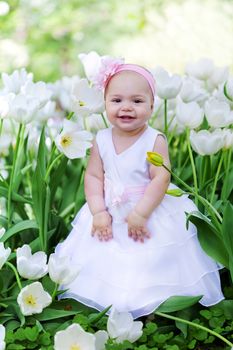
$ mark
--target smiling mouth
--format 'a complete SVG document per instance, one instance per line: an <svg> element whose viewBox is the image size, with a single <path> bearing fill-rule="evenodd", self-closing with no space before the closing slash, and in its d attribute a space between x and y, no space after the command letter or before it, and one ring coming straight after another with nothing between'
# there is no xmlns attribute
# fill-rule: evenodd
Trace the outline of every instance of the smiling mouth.
<svg viewBox="0 0 233 350"><path fill-rule="evenodd" d="M117 117L124 120L128 120L135 119L135 117L124 115L123 116L119 116Z"/></svg>

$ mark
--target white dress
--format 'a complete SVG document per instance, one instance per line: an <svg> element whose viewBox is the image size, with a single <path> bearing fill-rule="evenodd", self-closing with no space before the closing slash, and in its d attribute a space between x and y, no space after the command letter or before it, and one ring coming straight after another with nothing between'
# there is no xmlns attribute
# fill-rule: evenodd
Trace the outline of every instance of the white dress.
<svg viewBox="0 0 233 350"><path fill-rule="evenodd" d="M103 164L105 176L105 200L108 210L112 216L113 239L106 242L100 242L97 237L91 237L92 217L87 204L83 206L77 215L73 223L73 229L65 241L57 246L56 251L59 255L70 256L74 264L80 264L82 268L80 274L72 283L59 287L63 289L69 289L61 297L73 298L91 307L101 310L113 304L118 311L130 311L134 318L151 313L170 296L197 296L202 295L201 304L208 306L218 303L224 298L221 289L218 269L221 268L201 249L196 233L196 228L191 222L187 231L186 226L186 218L185 213L197 210L196 206L187 196L177 197L166 195L160 204L151 215L148 221L148 227L152 237L143 243L137 242L128 237L127 226L125 218L141 196L150 180L149 175L149 164L146 160L146 151L152 151L158 131L149 126L135 143L120 154L116 154L112 138L112 128L98 131L96 139ZM175 188L174 184L170 184L169 188Z"/></svg>

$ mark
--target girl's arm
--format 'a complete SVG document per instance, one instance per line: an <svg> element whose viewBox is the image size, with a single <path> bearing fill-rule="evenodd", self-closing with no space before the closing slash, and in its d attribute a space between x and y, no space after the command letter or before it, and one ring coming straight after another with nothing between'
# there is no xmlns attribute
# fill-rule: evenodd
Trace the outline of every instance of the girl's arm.
<svg viewBox="0 0 233 350"><path fill-rule="evenodd" d="M150 167L150 173L151 181L147 187L145 192L141 200L136 204L135 210L138 214L148 219L154 209L159 205L163 198L170 182L170 173L163 167L157 167L151 164ZM162 155L164 160L164 164L168 167L170 167L170 163L167 142L165 138L161 135L158 135L155 143L153 151L158 153Z"/></svg>
<svg viewBox="0 0 233 350"><path fill-rule="evenodd" d="M144 241L145 238L150 238L150 234L147 228L147 221L149 217L153 211L160 203L164 197L166 191L170 182L170 174L167 170L162 167L157 167L151 164L149 169L150 173L151 181L148 185L143 196L136 205L133 211L129 214L127 218L128 226L128 232L130 237L137 241L145 242ZM156 139L153 151L161 154L164 160L164 164L168 167L170 167L170 163L167 144L166 139L160 134Z"/></svg>
<svg viewBox="0 0 233 350"><path fill-rule="evenodd" d="M104 174L102 161L100 157L98 147L95 140L91 149L90 157L86 171L84 181L84 186L86 199L90 210L93 216L92 231L92 236L96 235L101 241L104 240L106 241L112 238L111 217L109 213L107 212L104 199Z"/></svg>
<svg viewBox="0 0 233 350"><path fill-rule="evenodd" d="M91 149L90 156L85 174L84 183L85 194L88 205L92 215L94 215L105 210L106 210L104 199L104 174L102 161L99 154L98 146L95 140L93 142L93 146Z"/></svg>

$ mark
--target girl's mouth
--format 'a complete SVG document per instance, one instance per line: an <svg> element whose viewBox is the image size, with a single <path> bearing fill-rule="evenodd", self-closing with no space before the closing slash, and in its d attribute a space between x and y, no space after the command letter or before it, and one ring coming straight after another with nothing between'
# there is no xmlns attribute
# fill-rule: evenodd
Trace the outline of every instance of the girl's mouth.
<svg viewBox="0 0 233 350"><path fill-rule="evenodd" d="M135 117L124 115L123 116L119 116L117 117L124 120L128 120L135 119Z"/></svg>

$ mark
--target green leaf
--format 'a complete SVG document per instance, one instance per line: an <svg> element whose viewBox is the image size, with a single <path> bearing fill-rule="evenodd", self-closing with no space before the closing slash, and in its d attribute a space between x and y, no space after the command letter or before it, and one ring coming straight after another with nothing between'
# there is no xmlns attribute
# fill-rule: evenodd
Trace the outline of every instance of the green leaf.
<svg viewBox="0 0 233 350"><path fill-rule="evenodd" d="M188 329L188 325L185 323L179 321L175 321L176 327L181 330L182 334L183 334L184 338L187 338Z"/></svg>
<svg viewBox="0 0 233 350"><path fill-rule="evenodd" d="M163 303L159 306L159 308L155 311L155 315L157 311L166 313L178 311L184 309L193 305L197 303L202 297L202 296L189 297L187 296L173 296L168 299Z"/></svg>
<svg viewBox="0 0 233 350"><path fill-rule="evenodd" d="M224 209L223 216L222 228L223 240L224 242L229 255L229 265L232 281L233 279L233 208L232 204L228 201L227 204Z"/></svg>
<svg viewBox="0 0 233 350"><path fill-rule="evenodd" d="M45 308L42 313L35 316L36 319L40 321L47 321L62 318L75 315L80 312L74 311L70 311L60 310L49 308Z"/></svg>
<svg viewBox="0 0 233 350"><path fill-rule="evenodd" d="M157 324L153 322L150 322L146 323L146 326L143 331L146 335L150 335L156 332L158 328Z"/></svg>
<svg viewBox="0 0 233 350"><path fill-rule="evenodd" d="M62 179L66 170L68 159L69 158L66 157L62 158L58 166L52 173L50 177L50 183L51 197L52 202L54 197L54 196L58 187L58 186ZM78 179L78 176L77 177Z"/></svg>
<svg viewBox="0 0 233 350"><path fill-rule="evenodd" d="M89 324L93 324L98 322L101 318L105 316L107 311L111 308L111 304L110 306L106 308L102 311L98 313L92 314L88 317L88 320Z"/></svg>
<svg viewBox="0 0 233 350"><path fill-rule="evenodd" d="M19 322L15 320L10 320L12 321L7 322L6 327L7 331L14 331L16 329L20 327L20 322Z"/></svg>
<svg viewBox="0 0 233 350"><path fill-rule="evenodd" d="M193 339L193 341L192 339L190 343L189 341L188 348L189 349L194 349L196 345L196 339Z"/></svg>
<svg viewBox="0 0 233 350"><path fill-rule="evenodd" d="M37 339L39 334L39 330L38 330L37 326L33 327L27 327L24 329L25 337L29 340L33 342Z"/></svg>
<svg viewBox="0 0 233 350"><path fill-rule="evenodd" d="M6 310L6 311L11 313L17 317L20 321L20 325L21 327L24 326L25 322L25 317L21 312L21 311L17 302L14 302L10 304Z"/></svg>
<svg viewBox="0 0 233 350"><path fill-rule="evenodd" d="M15 340L19 340L21 341L26 339L25 330L21 328L18 328L14 335Z"/></svg>
<svg viewBox="0 0 233 350"><path fill-rule="evenodd" d="M49 333L46 333L42 334L39 338L39 340L41 345L46 345L44 346L49 345L51 344L50 334Z"/></svg>
<svg viewBox="0 0 233 350"><path fill-rule="evenodd" d="M202 310L200 311L201 317L202 315L205 319L210 320L212 317L213 316L211 311L209 310Z"/></svg>
<svg viewBox="0 0 233 350"><path fill-rule="evenodd" d="M38 171L39 171L42 178L44 179L46 174L46 152L45 135L45 127L43 127L41 134L40 140L37 157L37 165Z"/></svg>
<svg viewBox="0 0 233 350"><path fill-rule="evenodd" d="M12 200L16 202L29 203L31 204L31 200L30 199L26 199L26 198L20 195L15 192L12 192L11 197ZM2 186L0 186L0 196L3 197L8 198L8 189Z"/></svg>
<svg viewBox="0 0 233 350"><path fill-rule="evenodd" d="M19 222L14 225L8 230L6 232L0 240L2 242L6 242L8 239L16 234L28 229L38 229L38 226L35 220L26 220Z"/></svg>
<svg viewBox="0 0 233 350"><path fill-rule="evenodd" d="M204 251L215 260L227 267L229 266L229 258L228 253L222 238L220 237L219 233L217 233L216 229L208 219L204 215L199 212L192 212L187 215L187 220L192 222L197 228L197 232L199 241Z"/></svg>
<svg viewBox="0 0 233 350"><path fill-rule="evenodd" d="M221 302L216 305L218 306L212 306L211 308L211 312L213 309L213 313L216 308L216 307L221 308L226 318L226 319L231 320L233 319L233 300L222 300Z"/></svg>
<svg viewBox="0 0 233 350"><path fill-rule="evenodd" d="M47 216L46 219L44 215L47 208L47 201L46 203L47 195L46 197L47 190L47 186L45 181L46 169L46 157L45 134L44 127L41 134L38 152L37 157L37 163L35 171L33 175L32 182L32 192L33 208L35 217L39 227L41 249L44 250L46 246L46 239L47 235L44 234L47 232ZM46 225L46 231L44 230Z"/></svg>
<svg viewBox="0 0 233 350"><path fill-rule="evenodd" d="M21 350L26 349L26 346L19 344L10 344L7 346L7 350Z"/></svg>
<svg viewBox="0 0 233 350"><path fill-rule="evenodd" d="M233 189L233 169L226 175L228 176L224 177L224 180L221 192L221 199L224 201L226 201L229 197Z"/></svg>

